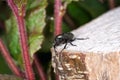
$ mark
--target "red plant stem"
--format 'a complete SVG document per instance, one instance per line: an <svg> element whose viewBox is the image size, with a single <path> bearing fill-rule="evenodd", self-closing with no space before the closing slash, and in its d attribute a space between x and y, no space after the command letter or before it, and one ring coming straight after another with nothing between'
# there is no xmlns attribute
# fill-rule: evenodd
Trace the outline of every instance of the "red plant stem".
<svg viewBox="0 0 120 80"><path fill-rule="evenodd" d="M55 18L54 22L55 26L55 30L54 34L55 36L61 33L62 33L62 19L63 17L61 7L62 9L62 5L61 0L55 0L54 9L54 20ZM59 80L59 77L57 72L56 75L56 80Z"/></svg>
<svg viewBox="0 0 120 80"><path fill-rule="evenodd" d="M44 72L41 64L40 63L39 58L38 60L37 54L34 54L34 60L36 67L38 71L38 73L41 79L39 80L47 80Z"/></svg>
<svg viewBox="0 0 120 80"><path fill-rule="evenodd" d="M61 33L62 31L61 32L62 19L63 15L62 17L60 9L61 7L61 0L55 0L54 11L54 16L55 20L54 21L55 27L55 31L54 35L57 35Z"/></svg>
<svg viewBox="0 0 120 80"><path fill-rule="evenodd" d="M102 3L105 1L103 0L98 0Z"/></svg>
<svg viewBox="0 0 120 80"><path fill-rule="evenodd" d="M21 16L18 10L18 7L14 4L13 0L7 0L9 5L11 8L14 14L17 19L18 26L19 30L20 37L20 41L22 52L23 57L25 65L25 70L26 78L29 80L35 80L34 74L32 68L30 61L30 57L28 49L27 39L27 35L26 31L25 26L24 16L23 15L25 11L21 11L23 12Z"/></svg>
<svg viewBox="0 0 120 80"><path fill-rule="evenodd" d="M11 56L10 55L10 54L6 47L3 43L1 39L0 40L0 49L2 52L2 54L4 58L9 65L8 65L12 71L15 75L23 78L24 77L24 73L19 70L19 69L15 64Z"/></svg>
<svg viewBox="0 0 120 80"><path fill-rule="evenodd" d="M34 78L35 80L34 75L30 61L30 56L28 51L27 40L27 36L24 23L24 20L22 16L18 16L17 18L19 27L20 37L20 41L22 49L23 57L25 65L26 75L28 80L34 80Z"/></svg>
<svg viewBox="0 0 120 80"><path fill-rule="evenodd" d="M108 0L110 9L116 8L115 7L115 0Z"/></svg>

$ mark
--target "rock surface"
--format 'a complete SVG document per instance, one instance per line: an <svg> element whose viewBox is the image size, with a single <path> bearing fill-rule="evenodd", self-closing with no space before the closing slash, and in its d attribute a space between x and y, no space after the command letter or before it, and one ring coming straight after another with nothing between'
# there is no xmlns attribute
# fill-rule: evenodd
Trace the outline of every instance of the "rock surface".
<svg viewBox="0 0 120 80"><path fill-rule="evenodd" d="M85 40L76 40L72 42L74 45L78 45L77 46L73 46L70 44L68 44L65 50L61 53L60 54L55 53L53 48L51 49L52 55L52 64L54 68L56 73L60 75L59 76L60 80L120 80L120 7L117 8L106 13L94 20L79 28L71 32L78 38L89 38ZM57 49L58 53L63 49L64 45L64 44L62 45L57 47Z"/></svg>

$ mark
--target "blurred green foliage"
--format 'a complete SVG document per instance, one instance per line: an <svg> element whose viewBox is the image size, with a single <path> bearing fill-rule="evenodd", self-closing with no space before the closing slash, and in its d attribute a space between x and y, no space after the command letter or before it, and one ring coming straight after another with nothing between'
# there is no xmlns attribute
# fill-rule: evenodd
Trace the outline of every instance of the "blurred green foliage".
<svg viewBox="0 0 120 80"><path fill-rule="evenodd" d="M53 20L54 12L54 0L38 0L32 1L34 0L28 0L26 3L26 14L25 19L26 23L26 27L29 39L30 55L32 56L36 52L37 52L39 57L40 57L41 62L43 65L46 73L50 76L50 73L49 75L51 69L48 68L50 64L51 60L51 56L50 49L52 45L53 40L54 26L54 18ZM102 14L110 10L108 1L107 0L103 0L103 2L102 2L99 0L63 0L63 4L65 4L66 2L67 6L66 13L63 19L62 30L63 32L67 32L77 28L82 25L96 18ZM19 36L16 19L15 18L11 10L7 4L6 1L0 1L0 36L4 41L4 42L6 45L17 65L19 65L19 67L23 68L23 64L19 42ZM2 66L0 66L0 74L7 73L11 74L11 72L8 67L6 70L7 65L6 64L3 60L4 59L0 57L0 64L2 64ZM115 7L119 6L120 4L120 0L115 0ZM19 7L22 5L18 5ZM15 2L18 3L20 2ZM19 3L22 4L24 3ZM6 67L3 67L4 66Z"/></svg>

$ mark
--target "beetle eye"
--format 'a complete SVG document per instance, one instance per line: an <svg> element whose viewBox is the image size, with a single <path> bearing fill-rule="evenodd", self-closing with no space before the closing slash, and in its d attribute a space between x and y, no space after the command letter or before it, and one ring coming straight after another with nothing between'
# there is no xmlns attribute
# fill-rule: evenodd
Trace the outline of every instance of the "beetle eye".
<svg viewBox="0 0 120 80"><path fill-rule="evenodd" d="M55 41L61 43L63 40L63 38L57 38L57 41Z"/></svg>
<svg viewBox="0 0 120 80"><path fill-rule="evenodd" d="M56 37L59 38L59 39L63 37L60 35Z"/></svg>

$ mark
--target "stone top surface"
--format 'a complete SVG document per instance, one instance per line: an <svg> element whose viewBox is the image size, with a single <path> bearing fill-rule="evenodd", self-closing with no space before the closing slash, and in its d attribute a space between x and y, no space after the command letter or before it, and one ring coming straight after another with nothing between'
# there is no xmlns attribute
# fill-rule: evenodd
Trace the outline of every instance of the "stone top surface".
<svg viewBox="0 0 120 80"><path fill-rule="evenodd" d="M90 52L99 53L97 52L103 53L116 52L120 52L120 7L117 8L106 13L92 21L73 31L71 32L76 36L74 37L81 38L88 38L90 39L82 40L76 40L72 42L74 45L78 45L77 46L73 46L70 44L67 45L66 50L75 51L86 52ZM59 48L63 48L64 47L64 43L63 45L57 47Z"/></svg>

